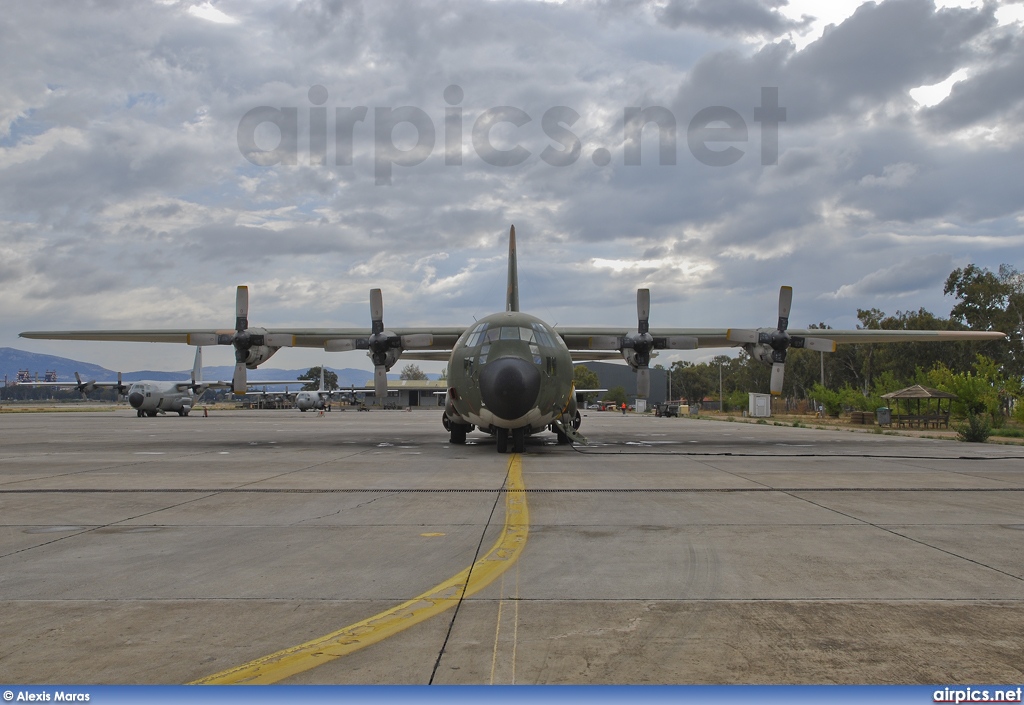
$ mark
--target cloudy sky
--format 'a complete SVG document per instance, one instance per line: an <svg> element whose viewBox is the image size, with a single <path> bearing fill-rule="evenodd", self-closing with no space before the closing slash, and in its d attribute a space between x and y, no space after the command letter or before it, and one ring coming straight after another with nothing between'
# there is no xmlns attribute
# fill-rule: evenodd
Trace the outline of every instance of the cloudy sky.
<svg viewBox="0 0 1024 705"><path fill-rule="evenodd" d="M655 326L753 326L774 324L778 286L795 287L792 325L856 326L856 308L951 310L941 286L952 269L968 264L1024 266L1024 4L1004 2L713 0L443 1L438 2L99 0L11 4L0 20L0 252L0 345L85 359L112 368L188 368L193 354L183 346L25 341L16 333L34 328L232 327L234 286L249 284L253 326L368 326L368 289L382 287L388 325L461 325L502 307L508 224L517 225L522 307L552 323L609 325L635 323L635 288L651 287ZM319 365L324 352L284 349L269 366ZM328 365L369 367L362 353L333 353ZM207 364L231 364L232 351L209 350ZM651 120L638 136L630 111Z"/></svg>

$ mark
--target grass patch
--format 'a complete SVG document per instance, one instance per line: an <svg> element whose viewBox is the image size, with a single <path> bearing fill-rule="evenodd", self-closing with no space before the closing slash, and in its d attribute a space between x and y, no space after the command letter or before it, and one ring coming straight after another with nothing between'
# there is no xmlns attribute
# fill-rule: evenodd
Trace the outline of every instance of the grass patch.
<svg viewBox="0 0 1024 705"><path fill-rule="evenodd" d="M992 429L990 436L1013 438L1024 438L1024 430L1016 428L1001 428L999 429Z"/></svg>

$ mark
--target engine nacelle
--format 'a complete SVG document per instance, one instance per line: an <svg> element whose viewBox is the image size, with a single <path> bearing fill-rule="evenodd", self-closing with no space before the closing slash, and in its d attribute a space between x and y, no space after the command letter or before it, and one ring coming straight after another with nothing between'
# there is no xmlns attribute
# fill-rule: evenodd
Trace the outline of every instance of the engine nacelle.
<svg viewBox="0 0 1024 705"><path fill-rule="evenodd" d="M743 346L746 351L752 358L769 366L773 364L773 357L774 351L769 345L759 344L747 344Z"/></svg>
<svg viewBox="0 0 1024 705"><path fill-rule="evenodd" d="M402 351L398 348L393 348L383 354L383 364L386 370L390 370L395 365L399 359ZM375 365L379 364L375 356L372 351L368 351L367 356L371 358Z"/></svg>
<svg viewBox="0 0 1024 705"><path fill-rule="evenodd" d="M266 330L262 328L251 328L246 331L246 337L250 343L244 363L248 369L255 369L261 364L270 358L280 348L269 346L265 344Z"/></svg>
<svg viewBox="0 0 1024 705"><path fill-rule="evenodd" d="M621 352L624 359L633 371L637 371L640 366L637 360L637 356L634 350L629 348L623 348Z"/></svg>
<svg viewBox="0 0 1024 705"><path fill-rule="evenodd" d="M256 369L261 364L266 361L277 352L280 348L265 346L254 346L249 349L245 362L247 369Z"/></svg>

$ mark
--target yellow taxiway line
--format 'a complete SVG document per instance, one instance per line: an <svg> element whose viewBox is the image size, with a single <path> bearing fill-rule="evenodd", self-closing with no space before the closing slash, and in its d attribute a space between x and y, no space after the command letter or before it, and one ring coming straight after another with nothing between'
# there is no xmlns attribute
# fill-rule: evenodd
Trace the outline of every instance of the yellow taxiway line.
<svg viewBox="0 0 1024 705"><path fill-rule="evenodd" d="M464 597L471 596L489 585L515 563L526 544L529 526L529 517L523 480L520 454L513 454L510 460L506 484L505 522L501 535L488 552L470 567L419 596L391 609L311 641L273 653L250 662L194 681L189 684L272 684L374 644L455 606Z"/></svg>

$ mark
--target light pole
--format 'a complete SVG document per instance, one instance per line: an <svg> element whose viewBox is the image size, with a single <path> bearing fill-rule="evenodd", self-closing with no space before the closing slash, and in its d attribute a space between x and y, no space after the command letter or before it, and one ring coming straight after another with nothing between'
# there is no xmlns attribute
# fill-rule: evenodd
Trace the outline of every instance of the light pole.
<svg viewBox="0 0 1024 705"><path fill-rule="evenodd" d="M720 372L720 397L719 395L720 403L720 413L724 412L724 403L722 375L723 363L719 362Z"/></svg>

